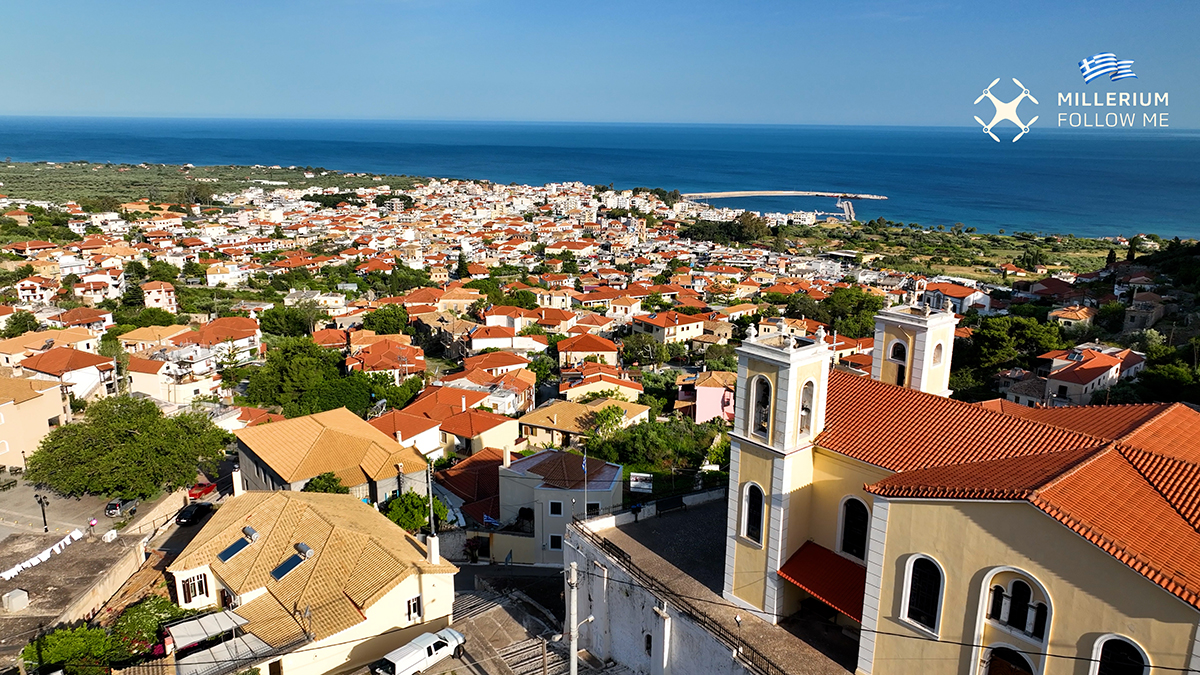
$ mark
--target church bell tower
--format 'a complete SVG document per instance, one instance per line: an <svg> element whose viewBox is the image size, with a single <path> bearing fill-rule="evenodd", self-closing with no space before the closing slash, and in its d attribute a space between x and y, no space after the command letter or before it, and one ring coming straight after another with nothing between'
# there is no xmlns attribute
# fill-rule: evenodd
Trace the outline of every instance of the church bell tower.
<svg viewBox="0 0 1200 675"><path fill-rule="evenodd" d="M749 336L738 349L738 372L734 426L731 432L730 474L724 590L724 597L775 624L793 609L785 606L783 582L777 571L808 538L806 518L789 518L794 510L805 517L809 508L799 501L809 499L809 491L800 489L813 483L813 443L824 427L828 376L833 355L822 330L809 337L783 335L757 336L752 328Z"/></svg>
<svg viewBox="0 0 1200 675"><path fill-rule="evenodd" d="M882 310L876 315L871 374L872 379L945 397L950 396L949 382L954 335L958 319L952 311L934 310L927 305L921 306L907 305Z"/></svg>

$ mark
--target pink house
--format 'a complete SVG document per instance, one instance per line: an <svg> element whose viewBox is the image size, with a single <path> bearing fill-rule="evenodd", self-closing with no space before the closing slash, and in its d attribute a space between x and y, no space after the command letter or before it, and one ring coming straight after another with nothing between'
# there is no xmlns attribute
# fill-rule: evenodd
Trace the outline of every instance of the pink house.
<svg viewBox="0 0 1200 675"><path fill-rule="evenodd" d="M734 419L735 409L735 393L737 373L722 371L704 371L693 374L682 374L677 377L678 397L675 408L689 416L698 424L720 417L730 422Z"/></svg>

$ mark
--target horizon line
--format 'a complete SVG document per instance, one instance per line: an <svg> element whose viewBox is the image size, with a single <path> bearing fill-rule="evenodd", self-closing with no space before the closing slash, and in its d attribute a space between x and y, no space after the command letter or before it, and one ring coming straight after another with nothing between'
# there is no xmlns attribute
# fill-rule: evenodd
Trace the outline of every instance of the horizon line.
<svg viewBox="0 0 1200 675"><path fill-rule="evenodd" d="M12 119L33 120L144 120L210 122L267 122L302 123L306 122L384 124L404 123L415 124L445 124L449 125L470 124L570 126L615 126L734 127L793 128L798 127L831 128L949 129L963 129L976 128L971 124L911 124L800 122L731 122L657 121L569 120L521 120L460 118L454 119L348 117L344 118L329 117L209 116L204 117L143 115L0 114L0 120ZM1157 129L1165 132L1200 130L1200 126L1181 126ZM1111 128L1112 133L1138 133L1137 128ZM1069 129L1046 125L1042 131L1066 131Z"/></svg>

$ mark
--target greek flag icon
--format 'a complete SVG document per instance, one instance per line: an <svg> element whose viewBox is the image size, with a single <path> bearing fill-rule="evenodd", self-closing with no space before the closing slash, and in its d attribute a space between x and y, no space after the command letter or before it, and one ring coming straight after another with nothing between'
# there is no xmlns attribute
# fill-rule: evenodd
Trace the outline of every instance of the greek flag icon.
<svg viewBox="0 0 1200 675"><path fill-rule="evenodd" d="M1119 60L1114 53L1097 53L1080 61L1079 66L1086 84L1101 76L1108 75L1111 81L1117 81L1130 78L1138 78L1132 70L1133 60Z"/></svg>

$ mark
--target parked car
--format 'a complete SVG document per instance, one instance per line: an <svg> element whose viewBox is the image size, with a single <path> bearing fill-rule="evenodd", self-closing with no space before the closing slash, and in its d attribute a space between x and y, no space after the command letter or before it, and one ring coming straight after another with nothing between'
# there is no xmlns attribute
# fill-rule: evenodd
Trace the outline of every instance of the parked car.
<svg viewBox="0 0 1200 675"><path fill-rule="evenodd" d="M137 511L139 500L135 499L121 499L117 498L110 501L105 508L105 515L109 517L115 517L135 515Z"/></svg>
<svg viewBox="0 0 1200 675"><path fill-rule="evenodd" d="M176 517L176 523L181 526L190 526L198 523L213 511L213 504L206 502L195 502L184 507Z"/></svg>
<svg viewBox="0 0 1200 675"><path fill-rule="evenodd" d="M455 630L447 628L435 633L426 633L414 639L406 645L389 653L379 660L372 663L370 667L371 672L377 675L413 675L427 670L442 660L452 655L456 658L461 657L466 638L463 634Z"/></svg>
<svg viewBox="0 0 1200 675"><path fill-rule="evenodd" d="M216 490L216 483L199 483L189 488L188 497L193 500L201 499L210 494Z"/></svg>

